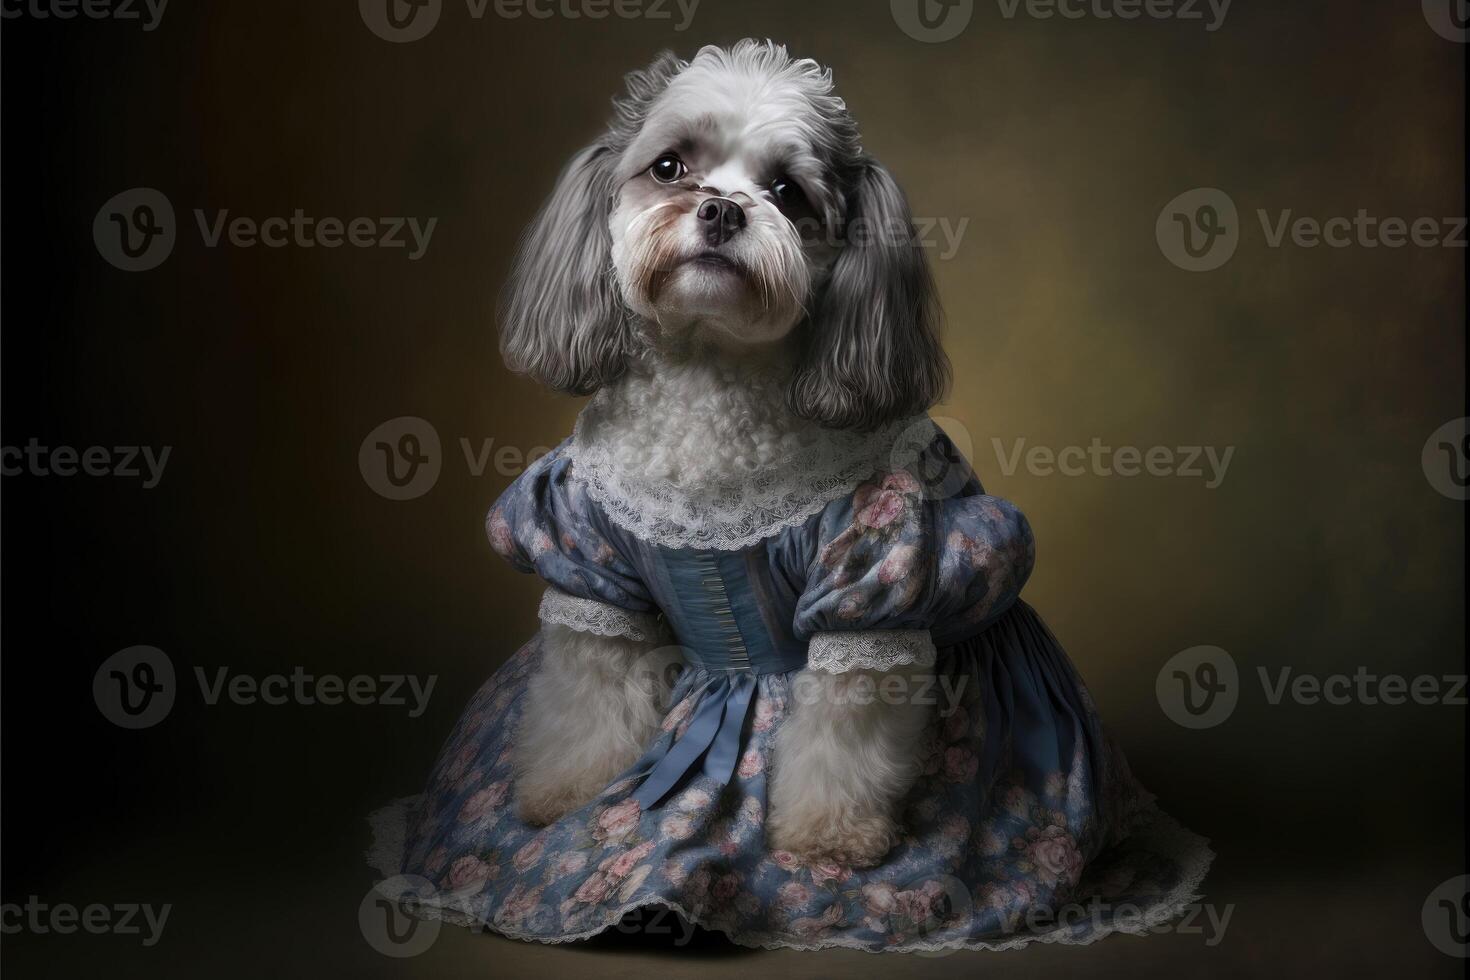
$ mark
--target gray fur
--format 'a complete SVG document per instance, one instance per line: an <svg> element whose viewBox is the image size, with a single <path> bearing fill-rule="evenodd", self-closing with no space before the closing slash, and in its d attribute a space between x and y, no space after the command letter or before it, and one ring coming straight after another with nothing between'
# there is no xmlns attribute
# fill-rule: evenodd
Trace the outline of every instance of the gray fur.
<svg viewBox="0 0 1470 980"><path fill-rule="evenodd" d="M847 223L849 240L844 244L807 327L805 350L790 389L793 411L829 427L868 429L924 411L943 397L950 379L950 365L939 341L940 312L936 289L926 256L916 238L906 197L887 170L867 156L849 200Z"/></svg>
<svg viewBox="0 0 1470 980"><path fill-rule="evenodd" d="M524 234L500 308L500 350L509 369L530 375L555 390L587 395L623 374L633 342L633 325L621 301L612 268L608 223L616 190L613 172L620 154L640 129L649 106L685 64L666 51L646 69L626 76L627 95L614 101L615 116L603 136L575 156L560 175L551 196Z"/></svg>

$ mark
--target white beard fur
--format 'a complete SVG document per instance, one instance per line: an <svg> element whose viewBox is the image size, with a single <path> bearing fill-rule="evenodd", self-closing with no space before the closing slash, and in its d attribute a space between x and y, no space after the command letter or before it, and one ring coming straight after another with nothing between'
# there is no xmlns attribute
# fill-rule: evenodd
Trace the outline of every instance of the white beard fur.
<svg viewBox="0 0 1470 980"><path fill-rule="evenodd" d="M767 361L748 363L705 357L672 359L650 354L632 365L627 375L598 396L595 431L587 434L608 446L620 470L641 483L674 485L689 493L714 487L735 485L831 435L814 423L795 416L787 406L785 395L790 369Z"/></svg>
<svg viewBox="0 0 1470 980"><path fill-rule="evenodd" d="M578 632L566 626L549 624L542 626L543 660L528 684L525 707L514 750L517 812L527 823L538 826L552 823L590 801L636 760L654 740L668 706L668 675L663 657L654 653L658 643Z"/></svg>
<svg viewBox="0 0 1470 980"><path fill-rule="evenodd" d="M837 675L808 668L794 679L791 712L777 733L770 787L771 812L766 825L769 846L815 862L863 868L877 864L900 837L898 808L919 775L923 741L931 716L929 703L862 696L865 692L880 691L888 674L904 677L906 691L928 690L921 678L933 670L909 665L894 667L891 671L855 670ZM861 683L863 692L853 691Z"/></svg>

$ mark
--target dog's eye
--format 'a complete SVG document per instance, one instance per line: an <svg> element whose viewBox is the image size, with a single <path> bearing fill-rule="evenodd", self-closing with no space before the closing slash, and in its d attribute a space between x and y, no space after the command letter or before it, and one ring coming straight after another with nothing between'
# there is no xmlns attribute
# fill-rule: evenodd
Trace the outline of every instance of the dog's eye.
<svg viewBox="0 0 1470 980"><path fill-rule="evenodd" d="M688 173L688 169L676 154L666 153L658 158L650 169L650 174L658 181L662 183L672 183L682 178Z"/></svg>
<svg viewBox="0 0 1470 980"><path fill-rule="evenodd" d="M782 175L774 179L770 185L770 191L776 203L783 209L791 209L800 207L806 204L806 196L798 184L788 177Z"/></svg>

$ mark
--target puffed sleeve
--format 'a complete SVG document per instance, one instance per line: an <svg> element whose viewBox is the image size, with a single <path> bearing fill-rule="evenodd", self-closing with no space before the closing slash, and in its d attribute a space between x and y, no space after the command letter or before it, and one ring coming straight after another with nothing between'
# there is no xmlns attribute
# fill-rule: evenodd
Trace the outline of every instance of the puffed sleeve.
<svg viewBox="0 0 1470 980"><path fill-rule="evenodd" d="M1014 604L1034 564L1034 544L1028 521L1010 502L982 493L976 480L927 482L905 469L881 473L826 508L814 529L806 588L799 601L794 625L798 636L809 640L808 666L833 672L933 664L936 650L977 634Z"/></svg>
<svg viewBox="0 0 1470 980"><path fill-rule="evenodd" d="M663 624L653 600L634 567L616 549L596 504L589 499L583 486L571 478L571 462L564 444L536 461L502 495L486 517L486 531L493 549L519 571L537 574L549 584L538 613L543 623L564 625L584 632L642 640L656 639L663 635Z"/></svg>

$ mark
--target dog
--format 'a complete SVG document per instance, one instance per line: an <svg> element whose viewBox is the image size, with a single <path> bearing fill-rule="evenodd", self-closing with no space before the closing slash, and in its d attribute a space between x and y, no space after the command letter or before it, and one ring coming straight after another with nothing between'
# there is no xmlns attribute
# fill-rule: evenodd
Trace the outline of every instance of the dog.
<svg viewBox="0 0 1470 980"><path fill-rule="evenodd" d="M628 77L607 132L572 158L522 240L500 311L502 356L509 367L564 393L614 392L601 434L624 466L651 487L675 487L685 496L756 473L791 446L845 432L866 432L923 413L943 396L951 373L940 343L936 289L904 195L892 175L863 149L853 117L833 89L831 72L773 42L746 40L727 48L705 47L687 62L667 53ZM806 668L800 688L817 694L796 704L777 736L766 826L769 847L813 860L860 866L877 864L899 837L899 805L916 778L930 707L848 696L854 686L883 680L884 668L871 665L840 673ZM544 658L531 684L516 749L517 811L530 824L546 824L587 803L630 766L657 735L669 686L641 683L632 669L659 644L656 638L606 637L549 624L543 631ZM891 669L909 675L926 671L911 664Z"/></svg>

